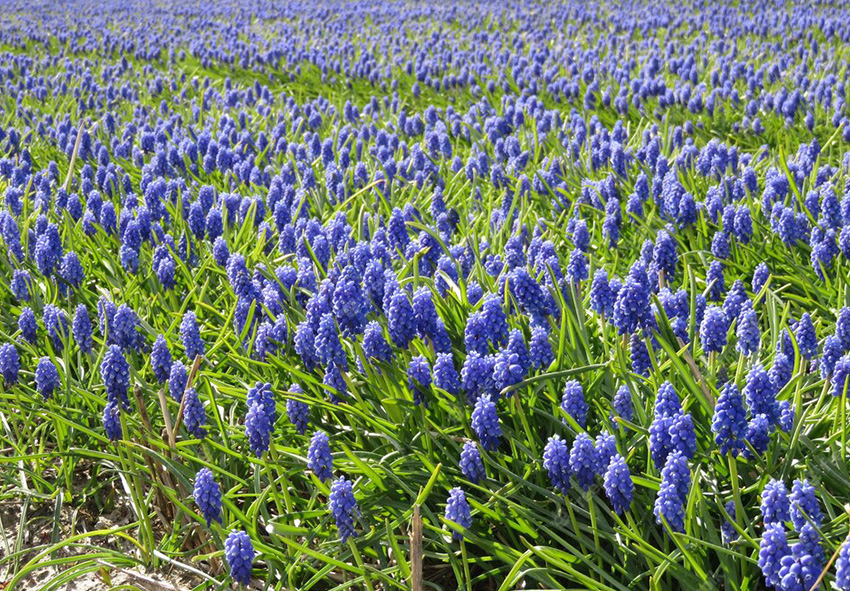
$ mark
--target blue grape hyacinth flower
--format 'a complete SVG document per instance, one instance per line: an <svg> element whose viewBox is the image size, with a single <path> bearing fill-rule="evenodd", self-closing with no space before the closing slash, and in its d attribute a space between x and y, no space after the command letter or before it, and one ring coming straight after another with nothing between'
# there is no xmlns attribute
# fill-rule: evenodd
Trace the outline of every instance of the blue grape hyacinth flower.
<svg viewBox="0 0 850 591"><path fill-rule="evenodd" d="M17 383L20 366L20 358L16 347L11 343L5 343L0 348L0 376L1 374L7 388Z"/></svg>
<svg viewBox="0 0 850 591"><path fill-rule="evenodd" d="M585 399L583 388L577 380L570 380L565 384L561 404L561 409L568 415L573 418L580 427L585 428L587 424L588 405Z"/></svg>
<svg viewBox="0 0 850 591"><path fill-rule="evenodd" d="M714 415L712 421L712 431L715 435L715 442L721 447L721 454L731 453L734 457L744 446L748 424L742 397L737 387L729 381L724 387L715 405Z"/></svg>
<svg viewBox="0 0 850 591"><path fill-rule="evenodd" d="M208 528L214 520L221 525L222 521L221 515L222 497L221 490L219 485L215 480L212 472L209 468L203 467L197 474L195 480L193 494L194 499L204 518Z"/></svg>
<svg viewBox="0 0 850 591"><path fill-rule="evenodd" d="M307 455L308 467L322 483L333 477L333 462L330 449L329 439L326 433L322 431L316 431L311 440Z"/></svg>
<svg viewBox="0 0 850 591"><path fill-rule="evenodd" d="M234 530L227 537L225 541L225 557L229 566L232 579L238 584L246 586L250 584L252 565L255 554L253 546L247 533L240 530L238 531Z"/></svg>
<svg viewBox="0 0 850 591"><path fill-rule="evenodd" d="M772 479L763 487L760 509L765 525L774 524L783 524L791 519L791 515L790 511L791 507L790 502L785 484L781 481Z"/></svg>
<svg viewBox="0 0 850 591"><path fill-rule="evenodd" d="M768 586L781 588L781 579L779 575L783 558L792 554L785 530L781 523L770 523L766 527L759 546L758 564Z"/></svg>
<svg viewBox="0 0 850 591"><path fill-rule="evenodd" d="M471 511L464 492L460 487L456 487L450 490L445 513L446 520L453 522L465 529L467 529L472 526ZM463 532L452 530L452 538L456 541L461 541L464 537Z"/></svg>
<svg viewBox="0 0 850 591"><path fill-rule="evenodd" d="M684 531L685 505L690 488L691 478L686 456L675 450L668 457L661 475L661 486L655 501L654 510L657 523L662 524L665 520L673 531L680 532Z"/></svg>
<svg viewBox="0 0 850 591"><path fill-rule="evenodd" d="M156 379L160 384L164 384L169 378L171 372L173 360L167 342L162 334L159 334L156 339L152 348L150 358L151 367Z"/></svg>
<svg viewBox="0 0 850 591"><path fill-rule="evenodd" d="M60 384L60 380L58 372L55 366L49 357L41 357L38 362L35 373L36 390L42 395L45 400L52 398L55 390L59 388Z"/></svg>
<svg viewBox="0 0 850 591"><path fill-rule="evenodd" d="M570 490L570 477L572 473L570 465L570 452L566 443L557 435L553 435L549 439L544 449L543 458L543 466L547 471L550 483L564 495Z"/></svg>
<svg viewBox="0 0 850 591"><path fill-rule="evenodd" d="M587 492L594 482L595 478L599 471L598 466L598 455L593 440L585 433L579 433L574 442L570 455L570 470L582 488Z"/></svg>
<svg viewBox="0 0 850 591"><path fill-rule="evenodd" d="M102 417L102 422L106 433L109 440L113 442L120 440L122 438L123 432L120 415L121 411L120 406L116 401L109 401L104 410Z"/></svg>
<svg viewBox="0 0 850 591"><path fill-rule="evenodd" d="M478 447L475 442L471 441L465 442L461 452L459 466L464 476L474 484L477 484L482 479L486 477L485 469Z"/></svg>
<svg viewBox="0 0 850 591"><path fill-rule="evenodd" d="M264 403L256 399L249 407L245 420L245 433L249 443L249 447L256 457L261 457L269 448L273 426L270 419Z"/></svg>
<svg viewBox="0 0 850 591"><path fill-rule="evenodd" d="M472 428L478 437L484 450L493 451L498 447L501 436L501 430L495 404L491 399L490 395L483 395L476 401L472 416Z"/></svg>
<svg viewBox="0 0 850 591"><path fill-rule="evenodd" d="M634 486L628 466L622 455L616 453L611 459L604 474L604 488L607 496L614 510L617 514L621 514L629 510L632 502Z"/></svg>
<svg viewBox="0 0 850 591"><path fill-rule="evenodd" d="M341 540L343 544L351 537L356 535L354 524L354 519L360 515L360 511L354 495L352 482L341 475L340 479L334 480L331 486L329 498L329 509L334 519L341 536Z"/></svg>
<svg viewBox="0 0 850 591"><path fill-rule="evenodd" d="M188 431L196 438L201 439L206 438L206 412L204 407L195 388L188 388L184 394L185 400L183 404L184 423Z"/></svg>
<svg viewBox="0 0 850 591"><path fill-rule="evenodd" d="M296 428L299 433L303 435L306 431L309 425L310 409L307 403L294 399L288 399L286 402L286 409L287 415L290 421ZM303 389L298 383L292 383L289 388L289 392L295 394L303 394Z"/></svg>
<svg viewBox="0 0 850 591"><path fill-rule="evenodd" d="M183 316L180 326L180 336L186 355L190 362L194 360L196 356L203 356L205 351L205 346L201 337L196 316L193 311L187 311Z"/></svg>

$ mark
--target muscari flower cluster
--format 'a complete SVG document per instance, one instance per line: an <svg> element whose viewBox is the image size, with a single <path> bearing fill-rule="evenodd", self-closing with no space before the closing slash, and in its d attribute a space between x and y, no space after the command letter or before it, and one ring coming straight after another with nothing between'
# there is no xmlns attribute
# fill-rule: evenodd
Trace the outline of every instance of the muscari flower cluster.
<svg viewBox="0 0 850 591"><path fill-rule="evenodd" d="M800 49L762 67L759 43L746 44L730 67L724 45L637 49L609 33L609 22L599 34L611 43L558 43L566 33L505 48L505 59L493 60L491 43L461 60L414 57L405 42L355 65L340 58L337 72L387 93L360 104L334 105L323 98L282 103L263 82L181 80L161 69L160 56L176 65L184 45L205 66L223 62L262 72L289 51L288 45L268 53L254 36L224 47L211 39L213 21L196 23L200 41L177 30L172 40L152 40L146 31L161 15L143 15L128 27L149 43L123 47L134 58L104 73L103 87L72 52L63 76L40 75L45 65L10 55L1 58L9 72L22 72L20 86L10 83L2 91L20 104L23 88L46 101L51 95L103 123L104 135L81 130L67 117L28 112L0 130L4 209L0 229L11 268L8 293L22 306L17 314L17 334L0 348L0 371L7 387L29 380L46 400L81 373L59 361L70 347L99 360L105 407L100 419L110 441L122 439L122 413L129 413L130 376L164 385L183 409L183 422L192 436L205 437L206 411L188 373L196 355L222 354L202 339L197 312L205 334L225 334L249 359L274 367L283 359L312 377L302 381L307 392L290 385L287 418L302 436L310 427L311 409L302 399L326 395L333 403L354 403L348 391L363 378L403 368L414 404L437 403L439 396L474 403L468 428L488 453L497 453L510 410L496 413L505 396L555 363L554 341L565 306L586 306L604 326L626 338L630 366L621 370L647 377L658 371L670 334L702 364L747 357L745 384L720 379L710 427L721 454L743 455L755 468L777 431L792 431L797 416L786 387L798 369L802 380L820 376L842 397L850 377L850 309L839 309L834 332L818 341L830 320L820 312L796 311L785 327L768 327L764 303L784 296L773 290L786 270L762 262L750 270L740 252L755 240L792 251L804 245L812 281L825 284L850 254L846 199L841 184L848 166L828 159L815 138L801 144L796 154L776 155L768 133L772 123L813 131L816 123L849 141L842 82L828 71L829 40L846 32L840 15L776 18L777 7L737 20L753 24L733 32L762 38L780 36L794 22L802 32L789 42ZM541 460L553 487L565 493L573 475L583 490L601 476L612 507L620 513L630 506L632 482L616 445L627 443L628 423L644 420L634 407L644 390L624 385L614 394L609 412L614 435L551 437ZM232 311L232 328L192 300L170 319L144 305L98 300L98 335L84 303L95 301L90 251L84 245L103 244L119 267L114 270L161 299L191 297L186 285L209 256L223 278L222 307ZM697 438L709 431L684 409L671 384L661 385L649 427L649 453L663 480L656 513L678 527L686 462L696 458ZM244 429L249 449L260 458L270 448L278 416L270 385L258 384L248 393ZM769 549L783 548L777 523L793 522L799 539L817 504L812 504L809 484L796 483L787 517L776 487L766 487ZM500 202L487 219L489 232L473 247L457 230L471 221L451 190L452 175L469 180L477 203L494 191ZM807 582L816 553L767 553L771 584L790 588ZM562 410L574 420L558 428L593 428L598 392L573 381L563 387ZM757 151L704 139L715 111L734 119L730 133L766 143ZM651 125L636 133L622 122L635 111L673 117L679 109L694 117L663 131ZM486 475L478 446L468 441L461 452L460 471L470 482L480 483ZM65 164L33 160L30 145L43 143L65 158L73 153L82 170L61 181ZM453 23L459 41L476 41L470 12L435 10L436 21ZM22 17L28 24L19 34L39 41L66 28L53 18ZM602 17L578 9L593 32L601 17L616 24L611 30L635 31L626 11L611 7ZM118 97L160 96L169 87L176 98L122 112L108 107ZM645 230L656 234L617 267L598 249L622 248ZM469 93L473 100L418 107L422 91ZM356 220L346 205L357 190L389 206L359 213ZM394 89L400 63L417 79L406 106ZM704 269L690 261L690 234L705 228ZM326 53L345 58L338 48L299 52L299 58L324 70L329 62ZM556 6L519 14L530 30L558 13ZM74 17L91 49L114 42L91 31L91 25ZM658 19L647 19L643 34L650 37L667 28L665 7ZM444 314L454 297L470 312L458 322ZM427 189L427 201L401 203L405 188ZM317 47L309 27L289 33L307 47ZM517 214L530 203L540 210L540 224ZM565 237L552 232L551 223L567 212ZM608 128L596 111L621 119ZM200 117L212 107L221 113L216 121ZM687 263L695 284L680 283ZM694 9L680 14L682 24L694 22ZM778 349L765 356L766 343L779 339ZM729 17L700 13L710 24ZM581 168L581 190L574 186L574 173ZM280 112L275 128L265 116ZM137 64L155 76L138 76ZM511 63L511 83L501 73ZM696 50L717 60L696 59ZM805 63L806 80L795 77Z"/></svg>

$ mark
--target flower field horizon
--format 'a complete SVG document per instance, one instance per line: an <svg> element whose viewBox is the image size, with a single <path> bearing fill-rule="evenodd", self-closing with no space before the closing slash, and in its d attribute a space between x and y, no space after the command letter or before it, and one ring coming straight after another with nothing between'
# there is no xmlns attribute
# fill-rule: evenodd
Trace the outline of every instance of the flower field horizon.
<svg viewBox="0 0 850 591"><path fill-rule="evenodd" d="M537 589L850 591L850 452L847 423L850 370L850 217L850 3L692 3L320 2L73 1L0 4L0 399L0 589L486 590Z"/></svg>

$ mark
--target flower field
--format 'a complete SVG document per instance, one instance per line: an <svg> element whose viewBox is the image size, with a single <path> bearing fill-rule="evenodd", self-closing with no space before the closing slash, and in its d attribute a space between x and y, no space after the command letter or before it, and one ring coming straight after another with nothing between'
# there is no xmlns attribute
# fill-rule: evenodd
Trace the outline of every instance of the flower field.
<svg viewBox="0 0 850 591"><path fill-rule="evenodd" d="M324 2L125 0L20 3L0 2L0 568L0 589L486 590L541 589L850 591L850 446L847 441L850 376L850 3L680 3Z"/></svg>

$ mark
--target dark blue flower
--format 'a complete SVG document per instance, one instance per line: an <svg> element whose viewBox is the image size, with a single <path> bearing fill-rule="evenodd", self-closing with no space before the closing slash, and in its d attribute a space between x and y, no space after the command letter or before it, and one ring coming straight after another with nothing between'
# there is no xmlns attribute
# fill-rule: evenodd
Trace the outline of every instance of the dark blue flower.
<svg viewBox="0 0 850 591"><path fill-rule="evenodd" d="M114 401L109 401L104 410L102 417L103 426L109 440L114 442L122 439L122 426L120 416L120 405Z"/></svg>
<svg viewBox="0 0 850 591"><path fill-rule="evenodd" d="M760 508L763 519L766 526L775 523L781 524L791 519L790 510L790 502L786 487L782 481L771 479L763 488Z"/></svg>
<svg viewBox="0 0 850 591"><path fill-rule="evenodd" d="M486 477L485 468L477 445L471 441L465 442L461 452L459 466L464 476L474 484L477 484L481 479Z"/></svg>
<svg viewBox="0 0 850 591"><path fill-rule="evenodd" d="M800 541L792 547L792 554L782 557L779 575L782 590L791 591L809 591L813 588L822 570L822 557L816 557L809 551L808 544L802 541L802 535ZM823 554L819 546L819 538L814 541L815 547L811 550ZM807 529L810 535L818 536L815 529Z"/></svg>
<svg viewBox="0 0 850 591"><path fill-rule="evenodd" d="M766 284L770 274L769 268L767 267L766 263L762 262L754 270L752 282L752 290L754 294L758 294Z"/></svg>
<svg viewBox="0 0 850 591"><path fill-rule="evenodd" d="M174 360L171 366L169 374L168 383L169 391L172 396L177 402L181 402L184 391L187 385L188 377L188 369L178 360Z"/></svg>
<svg viewBox="0 0 850 591"><path fill-rule="evenodd" d="M797 324L795 334L796 339L799 352L805 359L810 360L816 357L818 352L818 345L816 333L809 313L804 313Z"/></svg>
<svg viewBox="0 0 850 591"><path fill-rule="evenodd" d="M484 329L484 333L488 342L495 346L500 346L506 341L509 335L509 330L507 322L507 317L503 309L499 296L495 294L488 294L484 299L480 313L481 313Z"/></svg>
<svg viewBox="0 0 850 591"><path fill-rule="evenodd" d="M659 388L656 397L654 408L655 416L675 416L682 412L681 402L675 389L669 381L665 381Z"/></svg>
<svg viewBox="0 0 850 591"><path fill-rule="evenodd" d="M758 564L768 586L782 589L781 580L779 575L782 559L792 554L788 543L784 526L780 523L772 523L767 525L761 540L758 559Z"/></svg>
<svg viewBox="0 0 850 591"><path fill-rule="evenodd" d="M164 384L169 378L173 361L171 354L164 336L160 333L156 339L152 348L150 359L151 366L155 377L160 384Z"/></svg>
<svg viewBox="0 0 850 591"><path fill-rule="evenodd" d="M327 366L323 378L323 382L324 390L333 404L339 404L341 400L340 396L348 396L348 386L342 369L335 362Z"/></svg>
<svg viewBox="0 0 850 591"><path fill-rule="evenodd" d="M328 437L326 433L322 431L316 431L311 439L307 455L308 467L314 474L318 478L323 482L333 478L333 464Z"/></svg>
<svg viewBox="0 0 850 591"><path fill-rule="evenodd" d="M472 524L470 508L463 491L460 487L456 487L450 490L445 513L446 520L453 522L467 530ZM455 541L459 541L463 539L463 533L458 531L452 530L452 536Z"/></svg>
<svg viewBox="0 0 850 591"><path fill-rule="evenodd" d="M399 290L392 297L387 314L389 334L391 339L395 345L401 348L406 348L410 342L415 337L416 331L416 323L414 310L407 295L404 290Z"/></svg>
<svg viewBox="0 0 850 591"><path fill-rule="evenodd" d="M481 395L494 392L493 374L494 358L491 356L482 356L477 353L473 352L468 354L461 371L461 387L465 391L468 402L474 404Z"/></svg>
<svg viewBox="0 0 850 591"><path fill-rule="evenodd" d="M188 388L184 394L185 399L183 413L184 423L190 434L199 439L205 438L206 434L206 412L195 388Z"/></svg>
<svg viewBox="0 0 850 591"><path fill-rule="evenodd" d="M308 321L304 321L297 326L294 338L294 349L307 371L312 370L317 363L315 348L315 335Z"/></svg>
<svg viewBox="0 0 850 591"><path fill-rule="evenodd" d="M777 352L774 357L774 362L768 373L769 378L774 387L774 391L778 393L791 379L793 371L793 362L789 356L781 352Z"/></svg>
<svg viewBox="0 0 850 591"><path fill-rule="evenodd" d="M433 380L434 386L443 390L450 394L455 395L460 391L460 378L455 368L453 358L451 353L438 353L433 368Z"/></svg>
<svg viewBox="0 0 850 591"><path fill-rule="evenodd" d="M521 362L520 356L509 348L506 347L500 350L495 356L493 370L493 380L496 390L501 391L510 386L520 383L524 377L524 369Z"/></svg>
<svg viewBox="0 0 850 591"><path fill-rule="evenodd" d="M721 352L727 343L727 334L729 326L729 321L725 313L721 307L717 306L711 306L706 311L700 327L700 337L704 352L708 353L715 352Z"/></svg>
<svg viewBox="0 0 850 591"><path fill-rule="evenodd" d="M795 407L787 400L779 402L780 417L778 425L781 430L786 433L790 433L793 427L795 419Z"/></svg>
<svg viewBox="0 0 850 591"><path fill-rule="evenodd" d="M77 255L74 251L69 251L62 259L59 271L59 276L64 283L73 288L77 288L82 284L85 279L85 273Z"/></svg>
<svg viewBox="0 0 850 591"><path fill-rule="evenodd" d="M248 440L249 447L254 455L259 458L268 450L273 429L273 425L270 420L269 413L267 412L265 403L260 399L256 399L249 406L245 421L245 433Z"/></svg>
<svg viewBox="0 0 850 591"><path fill-rule="evenodd" d="M55 390L60 387L60 380L58 372L55 366L49 357L43 357L39 359L35 372L36 390L42 395L45 400L51 398Z"/></svg>
<svg viewBox="0 0 850 591"><path fill-rule="evenodd" d="M843 355L836 363L833 371L832 382L832 395L836 397L844 396L845 394L850 395L850 385L847 384L850 379L850 355Z"/></svg>
<svg viewBox="0 0 850 591"><path fill-rule="evenodd" d="M485 394L479 397L476 402L472 415L472 428L478 437L484 450L493 451L498 447L501 436L501 430L495 404L491 399L490 395Z"/></svg>
<svg viewBox="0 0 850 591"><path fill-rule="evenodd" d="M588 407L581 384L576 380L570 380L565 385L563 392L561 404L561 409L568 415L573 418L580 427L585 428L587 424L587 419Z"/></svg>
<svg viewBox="0 0 850 591"><path fill-rule="evenodd" d="M551 484L562 493L565 494L570 490L570 477L572 473L570 466L570 453L567 444L557 435L553 435L549 439L544 449L543 458L543 466L547 471Z"/></svg>
<svg viewBox="0 0 850 591"><path fill-rule="evenodd" d="M727 294L723 304L723 309L730 322L738 317L744 307L748 307L751 303L747 295L742 280L736 280Z"/></svg>
<svg viewBox="0 0 850 591"><path fill-rule="evenodd" d="M631 421L633 416L633 406L631 392L628 385L623 384L617 391L612 401L612 405L611 420L613 421L614 417L618 416L627 421Z"/></svg>
<svg viewBox="0 0 850 591"><path fill-rule="evenodd" d="M205 345L201 338L196 316L193 311L188 311L184 313L180 326L180 337L187 357L190 361L194 360L197 356L203 356L205 351Z"/></svg>
<svg viewBox="0 0 850 591"><path fill-rule="evenodd" d="M678 260L678 255L675 242L667 231L661 229L657 236L652 256L652 262L655 268L664 272L668 281L672 280L675 275L676 267Z"/></svg>
<svg viewBox="0 0 850 591"><path fill-rule="evenodd" d="M334 519L341 536L341 540L343 544L351 537L356 535L354 524L354 520L360 513L356 500L354 496L352 483L343 476L334 481L331 486L329 498L329 509Z"/></svg>
<svg viewBox="0 0 850 591"><path fill-rule="evenodd" d="M690 459L694 456L696 449L696 436L692 417L690 413L680 413L673 416L668 429L669 444L672 450L681 452L686 458Z"/></svg>
<svg viewBox="0 0 850 591"><path fill-rule="evenodd" d="M771 381L767 372L760 365L756 365L750 371L747 376L746 382L743 392L752 416L763 414L768 417L772 424L777 424L779 419L779 410L776 398L776 391Z"/></svg>
<svg viewBox="0 0 850 591"><path fill-rule="evenodd" d="M93 350L92 327L90 318L85 304L79 304L76 309L72 324L72 332L75 340L82 353L89 353Z"/></svg>
<svg viewBox="0 0 850 591"><path fill-rule="evenodd" d="M408 384L408 389L411 391L415 405L427 404L426 393L430 389L431 379L431 370L429 362L425 356L420 355L412 358L407 370Z"/></svg>
<svg viewBox="0 0 850 591"><path fill-rule="evenodd" d="M30 275L27 270L15 269L10 284L10 288L14 297L21 302L30 300L30 290L33 283Z"/></svg>
<svg viewBox="0 0 850 591"><path fill-rule="evenodd" d="M221 267L227 267L230 256L230 253L226 241L223 237L220 236L215 239L212 250L214 259L217 265Z"/></svg>
<svg viewBox="0 0 850 591"><path fill-rule="evenodd" d="M369 362L376 361L389 362L392 358L392 349L384 337L383 330L379 323L375 321L371 321L366 326L363 338L363 354Z"/></svg>
<svg viewBox="0 0 850 591"><path fill-rule="evenodd" d="M111 341L123 349L138 349L141 340L141 337L138 331L139 323L139 319L134 310L128 304L123 304L116 309L112 319L112 323L109 328L110 343Z"/></svg>
<svg viewBox="0 0 850 591"><path fill-rule="evenodd" d="M64 341L69 335L69 323L65 312L52 304L48 304L44 306L43 315L43 319L45 327L51 339L53 346L56 351L62 351L64 345Z"/></svg>
<svg viewBox="0 0 850 591"><path fill-rule="evenodd" d="M756 312L751 308L747 308L742 310L738 319L736 330L737 341L736 345L736 349L745 356L749 356L758 351L761 337Z"/></svg>
<svg viewBox="0 0 850 591"><path fill-rule="evenodd" d="M222 497L220 486L215 480L211 470L205 467L198 471L195 479L193 497L209 528L213 521L222 523L221 513Z"/></svg>
<svg viewBox="0 0 850 591"><path fill-rule="evenodd" d="M570 453L570 468L571 472L576 478L580 486L587 492L593 483L596 475L599 471L597 466L599 465L597 452L592 439L585 433L579 433L574 441L572 449Z"/></svg>
<svg viewBox="0 0 850 591"><path fill-rule="evenodd" d="M571 283L580 283L588 278L588 263L586 253L577 248L571 252L566 271L566 275Z"/></svg>
<svg viewBox="0 0 850 591"><path fill-rule="evenodd" d="M433 302L430 289L426 287L422 287L417 289L414 295L412 304L416 321L417 331L420 337L431 337L435 334L438 318L436 308Z"/></svg>
<svg viewBox="0 0 850 591"><path fill-rule="evenodd" d="M17 383L20 366L20 359L16 347L10 343L5 343L0 348L0 375L2 375L4 382L7 388Z"/></svg>
<svg viewBox="0 0 850 591"><path fill-rule="evenodd" d="M715 435L715 441L721 448L721 454L731 453L736 456L738 451L744 447L744 441L746 437L747 427L746 411L743 404L743 399L736 385L728 381L724 386L721 394L716 403L712 423L712 431Z"/></svg>
<svg viewBox="0 0 850 591"><path fill-rule="evenodd" d="M631 368L634 373L644 376L649 376L652 370L652 360L646 343L639 332L631 334L630 341L630 354Z"/></svg>
<svg viewBox="0 0 850 591"><path fill-rule="evenodd" d="M286 410L288 418L300 434L304 434L308 428L310 415L310 411L308 403L291 398L286 400ZM299 384L294 383L289 386L289 392L295 394L303 394L303 390Z"/></svg>
<svg viewBox="0 0 850 591"><path fill-rule="evenodd" d="M730 249L728 235L721 230L716 231L712 240L711 251L715 258L720 259L726 259L730 258Z"/></svg>
<svg viewBox="0 0 850 591"><path fill-rule="evenodd" d="M489 344L486 324L482 312L475 312L469 316L464 333L465 348L468 353L477 353L484 356L488 352Z"/></svg>
<svg viewBox="0 0 850 591"><path fill-rule="evenodd" d="M359 275L356 268L352 265L348 265L343 270L334 288L332 299L333 312L339 324L339 328L344 336L349 336L361 333L366 323L366 314L369 308L369 304L364 293Z"/></svg>
<svg viewBox="0 0 850 591"><path fill-rule="evenodd" d="M597 436L595 444L597 452L597 470L600 475L604 475L610 461L618 452L617 450L615 437L606 431L602 431Z"/></svg>
<svg viewBox="0 0 850 591"><path fill-rule="evenodd" d="M761 455L766 451L770 441L770 435L773 430L773 424L767 416L763 414L757 414L751 418L747 428L746 439L747 443L754 449L756 454ZM744 455L749 459L753 459L753 455L749 448L744 448Z"/></svg>
<svg viewBox="0 0 850 591"><path fill-rule="evenodd" d="M589 291L591 309L601 316L609 317L613 314L615 302L615 296L609 284L607 272L603 269L598 269L594 275Z"/></svg>
<svg viewBox="0 0 850 591"><path fill-rule="evenodd" d="M836 587L842 591L850 590L850 538L846 539L840 548L838 557L836 561L836 574L835 583Z"/></svg>
<svg viewBox="0 0 850 591"><path fill-rule="evenodd" d="M244 531L238 531L234 530L227 537L225 541L225 557L230 568L230 574L233 580L238 584L247 586L250 584L252 565L255 553L249 537Z"/></svg>
<svg viewBox="0 0 850 591"><path fill-rule="evenodd" d="M651 314L650 300L647 288L648 283L635 280L630 276L620 290L616 297L613 312L613 322L620 334L634 333L637 329L645 325Z"/></svg>
<svg viewBox="0 0 850 591"><path fill-rule="evenodd" d="M726 290L723 269L723 265L718 261L712 261L706 274L707 294L707 298L711 301L719 301L722 297Z"/></svg>
<svg viewBox="0 0 850 591"><path fill-rule="evenodd" d="M611 459L604 474L604 488L607 496L614 510L617 514L621 514L629 510L633 497L634 486L628 466L622 455L616 453Z"/></svg>
<svg viewBox="0 0 850 591"><path fill-rule="evenodd" d="M736 529L734 528L732 522L725 518L721 526L721 534L723 543L727 545L735 541L740 537ZM734 521L736 517L736 506L734 500L730 500L725 504L725 509L731 519Z"/></svg>
<svg viewBox="0 0 850 591"><path fill-rule="evenodd" d="M347 370L348 366L347 357L341 343L333 315L329 313L325 313L321 318L319 322L319 328L315 340L315 355L319 362L327 366L332 365L336 365L343 369Z"/></svg>
<svg viewBox="0 0 850 591"><path fill-rule="evenodd" d="M534 326L531 331L531 336L529 350L529 355L532 368L544 369L549 367L554 360L554 354L551 343L549 339L549 331L543 326Z"/></svg>
<svg viewBox="0 0 850 591"><path fill-rule="evenodd" d="M790 498L790 516L796 531L801 532L803 528L810 521L819 527L822 522L822 515L815 489L806 479L800 480L799 479L794 481Z"/></svg>
<svg viewBox="0 0 850 591"><path fill-rule="evenodd" d="M823 351L820 359L819 368L821 375L824 379L831 377L833 373L836 363L843 354L843 348L841 342L837 336L829 335L824 340Z"/></svg>
<svg viewBox="0 0 850 591"><path fill-rule="evenodd" d="M836 320L835 333L836 337L841 341L844 352L850 351L850 307L842 307L839 312L838 316Z"/></svg>
<svg viewBox="0 0 850 591"><path fill-rule="evenodd" d="M249 408L256 403L261 404L267 416L269 425L273 429L277 418L277 414L275 398L270 383L265 383L257 381L253 387L249 389L246 395L246 403Z"/></svg>
<svg viewBox="0 0 850 591"><path fill-rule="evenodd" d="M691 478L690 470L687 463L687 458L678 451L674 451L668 457L661 474L661 485L654 506L654 513L657 523L662 524L665 520L671 530L678 532L684 531L685 504L690 490Z"/></svg>
<svg viewBox="0 0 850 591"><path fill-rule="evenodd" d="M130 368L129 364L124 356L122 349L117 345L110 345L107 350L101 362L100 371L101 377L104 384L108 400L113 402L120 403L125 410L129 408L129 402L128 391L130 383Z"/></svg>

